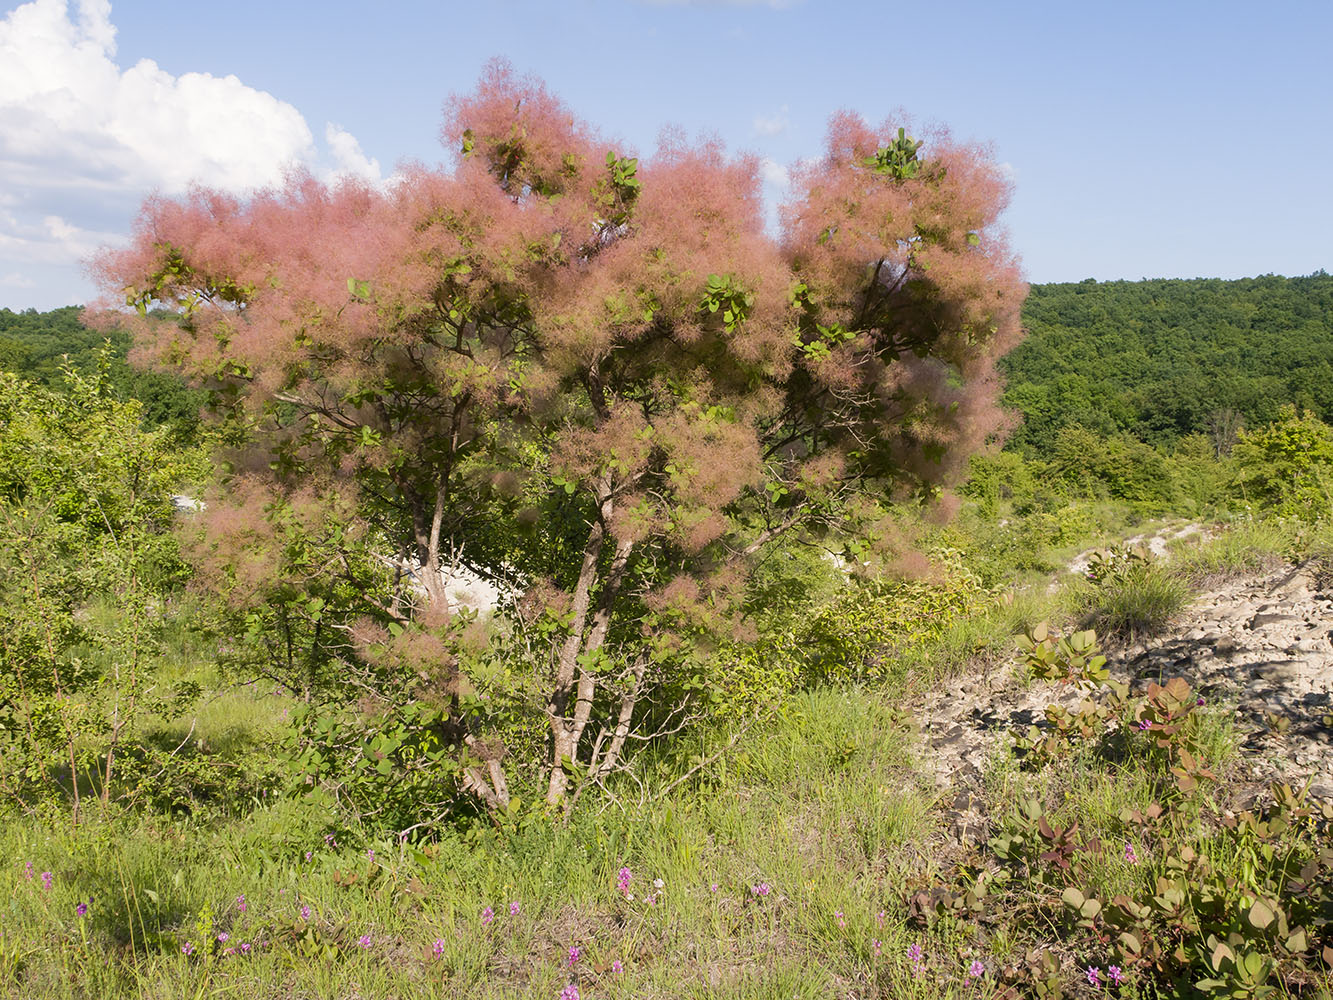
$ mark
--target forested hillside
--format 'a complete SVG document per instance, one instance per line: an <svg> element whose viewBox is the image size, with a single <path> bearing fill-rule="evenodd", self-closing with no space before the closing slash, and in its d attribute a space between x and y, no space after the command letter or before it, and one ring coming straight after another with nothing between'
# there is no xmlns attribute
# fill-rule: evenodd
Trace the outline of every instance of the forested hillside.
<svg viewBox="0 0 1333 1000"><path fill-rule="evenodd" d="M122 331L104 332L87 328L78 321L82 307L68 306L45 312L30 309L19 312L0 307L0 368L46 388L60 390L64 387L62 371L66 364L86 375L95 370L101 348L109 339L111 347L109 381L115 395L122 400L135 399L142 404L145 421L151 426L169 425L187 437L193 430L204 394L188 389L178 376L131 367L127 362L129 335Z"/></svg>
<svg viewBox="0 0 1333 1000"><path fill-rule="evenodd" d="M1292 402L1326 420L1333 416L1333 277L1321 271L1307 277L1288 278L1271 275L1232 281L1213 279L1128 281L1033 285L1023 313L1028 338L1002 362L1008 376L1007 402L1022 412L1024 421L1009 445L1031 453L1052 447L1060 428L1079 424L1106 437L1123 431L1149 444L1171 446L1190 433L1214 433L1225 439L1233 432L1236 414L1251 428L1273 421L1282 403Z"/></svg>

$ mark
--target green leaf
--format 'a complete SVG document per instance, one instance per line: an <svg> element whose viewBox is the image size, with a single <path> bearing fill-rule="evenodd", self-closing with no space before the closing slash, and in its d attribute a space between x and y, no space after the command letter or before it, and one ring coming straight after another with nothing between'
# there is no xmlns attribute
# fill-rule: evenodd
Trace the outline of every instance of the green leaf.
<svg viewBox="0 0 1333 1000"><path fill-rule="evenodd" d="M1264 930L1275 920L1276 916L1274 912L1267 904L1260 900L1255 902L1248 911L1247 918L1250 924L1257 929Z"/></svg>

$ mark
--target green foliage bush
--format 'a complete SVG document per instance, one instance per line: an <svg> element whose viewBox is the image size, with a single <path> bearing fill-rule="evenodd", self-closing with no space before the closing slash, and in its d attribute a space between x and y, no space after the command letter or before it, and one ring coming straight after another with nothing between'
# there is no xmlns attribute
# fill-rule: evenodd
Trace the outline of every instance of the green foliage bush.
<svg viewBox="0 0 1333 1000"><path fill-rule="evenodd" d="M1307 412L1303 413L1290 405L1282 407L1276 421L1262 429L1241 433L1233 451L1236 469L1232 496L1263 513L1312 521L1328 515L1333 509L1333 429Z"/></svg>
<svg viewBox="0 0 1333 1000"><path fill-rule="evenodd" d="M853 585L817 613L794 636L794 650L798 653L807 681L842 681L884 678L898 657L939 641L950 629L993 599L978 577L965 568L958 552L937 552L938 579L923 581L874 581Z"/></svg>
<svg viewBox="0 0 1333 1000"><path fill-rule="evenodd" d="M88 379L68 370L65 393L52 393L0 371L0 749L0 793L10 806L27 806L41 799L71 795L77 809L81 786L99 790L104 801L114 793L133 796L152 768L136 765L135 739L147 717L177 713L190 694L154 680L165 596L188 575L169 529L173 514L171 495L202 474L199 454L180 450L164 431L144 432L138 403L119 403L109 394L106 354L96 374Z"/></svg>

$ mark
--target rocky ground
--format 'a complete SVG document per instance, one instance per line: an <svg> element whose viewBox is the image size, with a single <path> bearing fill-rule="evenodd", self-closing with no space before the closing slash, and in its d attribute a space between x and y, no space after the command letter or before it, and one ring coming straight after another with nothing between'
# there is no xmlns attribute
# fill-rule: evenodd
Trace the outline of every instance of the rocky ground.
<svg viewBox="0 0 1333 1000"><path fill-rule="evenodd" d="M1333 732L1324 717L1333 711L1333 581L1308 565L1286 566L1265 575L1231 580L1201 594L1164 635L1108 654L1113 677L1130 682L1136 694L1152 682L1181 676L1213 706L1235 712L1236 733L1241 742L1240 796L1258 797L1274 780L1310 784L1312 795L1333 800ZM1043 719L1047 704L1062 703L1072 708L1081 698L1071 686L1022 680L1022 667L1014 659L958 681L948 698L934 698L919 706L925 765L940 794L952 839L969 842L985 836L989 825L981 792L983 771L991 755L1017 731Z"/></svg>

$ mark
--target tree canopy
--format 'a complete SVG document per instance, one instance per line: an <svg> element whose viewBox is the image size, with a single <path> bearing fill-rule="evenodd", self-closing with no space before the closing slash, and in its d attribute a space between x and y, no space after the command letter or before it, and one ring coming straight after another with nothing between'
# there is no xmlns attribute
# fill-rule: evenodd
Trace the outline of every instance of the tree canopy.
<svg viewBox="0 0 1333 1000"><path fill-rule="evenodd" d="M1228 449L1240 426L1260 427L1277 419L1284 402L1311 410L1325 421L1333 420L1333 276L1321 272L1296 279L1270 275L1231 281L1212 279L1094 282L1035 285L1023 311L1029 338L1003 362L1008 384L1005 401L1022 412L1025 420L1009 445L1031 451L1051 449L1062 427L1081 425L1106 437L1122 431L1150 444L1170 446L1191 432L1211 435L1222 450Z"/></svg>
<svg viewBox="0 0 1333 1000"><path fill-rule="evenodd" d="M511 754L497 719L527 712L549 727L541 779L549 804L564 800L573 778L598 784L650 728L669 729L688 698L691 665L745 629L742 598L752 562L781 536L811 538L866 565L908 568L921 562L894 521L895 504L941 502L970 455L1005 429L995 362L1020 339L1019 311L1027 290L997 222L1009 185L984 151L937 135L924 142L844 113L831 118L825 153L796 170L777 239L764 232L758 159L668 134L649 161L603 139L540 84L493 63L474 92L448 102L442 139L457 155L451 171L410 165L384 190L349 180L330 186L304 174L245 200L209 189L147 201L128 249L107 252L98 264L102 286L136 308L174 311L178 325L136 322L144 355L185 371L230 414L227 490L212 498L203 519L220 586L272 573L243 596L251 605L300 602L308 647L362 681L362 695L381 713L407 702L434 705L439 740L461 753L460 786L493 808L508 808ZM444 590L456 563L502 583L513 597L485 642L504 651L501 668L468 651ZM391 694L366 680L392 663L407 673ZM308 525L304 561L293 559L293 534ZM315 619L302 589L324 580Z"/></svg>

